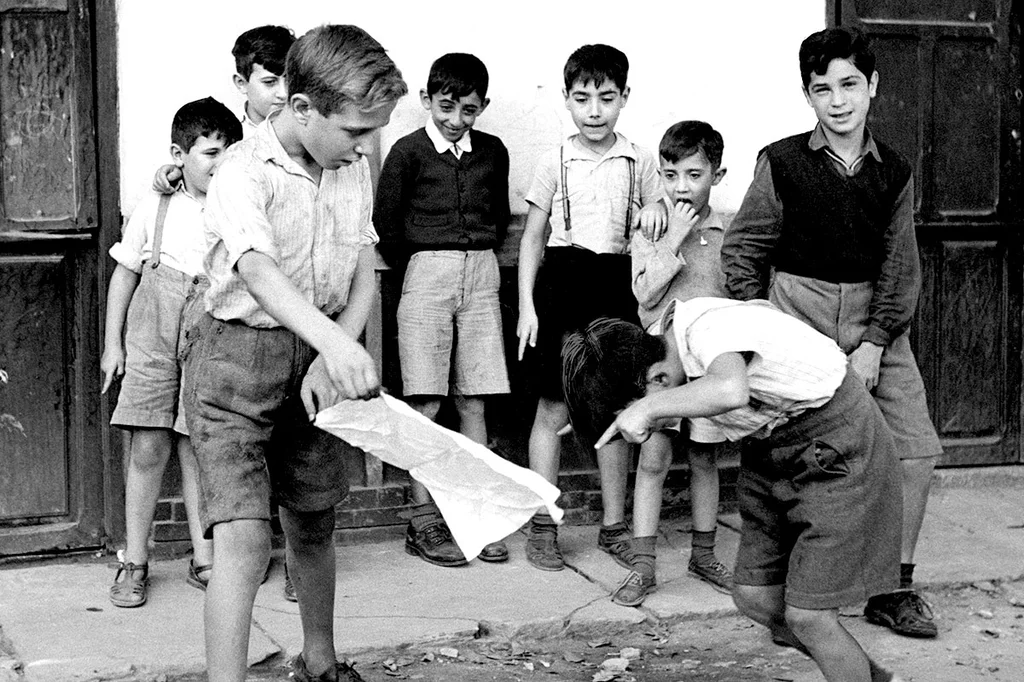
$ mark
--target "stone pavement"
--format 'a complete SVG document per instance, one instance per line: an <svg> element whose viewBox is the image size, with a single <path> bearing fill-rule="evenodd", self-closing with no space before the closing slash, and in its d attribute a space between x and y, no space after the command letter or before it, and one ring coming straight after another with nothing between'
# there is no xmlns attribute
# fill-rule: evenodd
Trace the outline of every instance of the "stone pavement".
<svg viewBox="0 0 1024 682"><path fill-rule="evenodd" d="M517 532L509 540L512 559L506 564L473 563L456 569L431 566L404 553L402 540L338 547L336 635L339 654L358 659L360 652L466 637L482 631L525 639L569 635L610 635L639 626L646 618L669 623L690 618L708 618L735 612L731 600L686 574L690 537L684 520L663 522L658 547L659 586L640 609L617 607L607 596L627 573L596 547L596 526L567 526L560 531L569 569L552 574L530 568L523 555L524 535ZM108 557L59 560L0 567L0 682L88 682L102 680L155 680L203 670L202 593L185 583L186 559L153 562L149 602L140 609L117 609L108 602L107 593L113 574ZM988 469L945 470L937 474L917 554L917 581L926 585L1020 578L1024 573L1024 467L997 467ZM297 606L283 599L281 561L276 562L271 577L257 595L250 646L251 663L299 652L301 645ZM719 555L729 564L738 544L738 517L731 515L720 518Z"/></svg>

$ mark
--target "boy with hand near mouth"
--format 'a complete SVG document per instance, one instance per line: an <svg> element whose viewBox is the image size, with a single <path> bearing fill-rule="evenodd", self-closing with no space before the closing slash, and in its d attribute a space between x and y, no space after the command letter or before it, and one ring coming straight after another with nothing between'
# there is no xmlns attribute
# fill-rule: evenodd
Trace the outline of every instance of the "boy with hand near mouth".
<svg viewBox="0 0 1024 682"><path fill-rule="evenodd" d="M628 249L634 219L641 207L662 196L654 158L615 132L616 122L629 97L627 56L613 47L599 44L582 46L569 57L563 71L565 104L578 131L556 149L542 155L526 198L529 208L519 253L519 318L517 328L519 359L528 363L539 397L528 446L530 467L557 485L561 453L560 432L568 423L561 378L563 336L604 315L635 321L637 306L630 287L631 267ZM604 518L598 537L598 547L614 556L627 555L630 535L624 516L629 447L618 441L598 451ZM560 571L566 565L557 541L557 526L546 513L539 513L531 522L527 546L527 561L540 570Z"/></svg>
<svg viewBox="0 0 1024 682"><path fill-rule="evenodd" d="M396 141L385 160L379 178L373 219L380 238L379 251L390 266L406 269L397 314L399 352L405 400L430 420L436 420L441 403L453 385L462 434L486 446L485 396L509 392L499 305L500 276L495 252L506 236L510 215L508 196L509 154L500 138L472 129L478 117L487 108L489 78L485 65L474 55L452 52L437 59L431 67L426 88L420 91L421 104L431 117L426 126ZM425 486L412 480L413 515L406 532L406 552L438 566L460 566L467 562ZM502 562L508 559L507 546L503 541L487 544L478 556L484 562Z"/></svg>
<svg viewBox="0 0 1024 682"><path fill-rule="evenodd" d="M661 316L673 301L705 296L725 297L724 280L720 265L720 250L724 228L720 217L709 202L712 189L724 176L727 170L721 165L724 148L722 136L707 122L690 120L676 123L666 131L659 146L660 176L666 195L652 208L667 224L667 231L654 242L638 231L633 235L631 246L633 285L641 324L648 333L657 334ZM613 594L614 602L627 606L638 606L655 584L654 555L664 481L672 461L672 441L668 433L658 431L640 447L633 503L633 537L630 542L629 562L622 562L631 572ZM732 573L714 554L719 496L719 480L715 445L726 438L707 418L689 419L687 454L689 458L692 518L692 546L689 572L721 592L731 590Z"/></svg>

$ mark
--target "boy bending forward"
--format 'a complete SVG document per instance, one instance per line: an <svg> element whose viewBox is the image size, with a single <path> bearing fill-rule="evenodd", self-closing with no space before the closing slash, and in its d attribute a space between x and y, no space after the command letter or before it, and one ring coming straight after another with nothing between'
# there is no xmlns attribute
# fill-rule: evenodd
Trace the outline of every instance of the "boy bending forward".
<svg viewBox="0 0 1024 682"><path fill-rule="evenodd" d="M895 679L872 662L838 620L838 609L890 589L897 583L900 540L900 477L892 437L865 387L847 367L846 357L834 342L764 301L742 302L697 297L671 306L662 318L662 336L647 336L639 326L605 318L568 337L565 354L565 397L575 431L599 448L620 434L628 442L643 443L668 422L682 418L707 417L731 440L744 440L738 489L743 531L735 567L733 597L739 610L770 629L776 643L797 647L816 660L826 680L875 682Z"/></svg>

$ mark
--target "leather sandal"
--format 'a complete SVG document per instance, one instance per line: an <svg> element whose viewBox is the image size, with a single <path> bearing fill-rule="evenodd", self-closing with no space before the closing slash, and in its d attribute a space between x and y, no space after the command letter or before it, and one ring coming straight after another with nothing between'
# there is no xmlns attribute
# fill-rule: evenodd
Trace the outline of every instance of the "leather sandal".
<svg viewBox="0 0 1024 682"><path fill-rule="evenodd" d="M118 562L114 583L110 589L109 597L112 604L122 608L133 608L141 606L147 602L148 574L148 563L140 564L135 564L131 562Z"/></svg>
<svg viewBox="0 0 1024 682"><path fill-rule="evenodd" d="M192 586L205 591L209 582L209 575L204 577L203 574L213 570L213 564L199 565L195 564L194 559L190 559L188 564L187 583Z"/></svg>

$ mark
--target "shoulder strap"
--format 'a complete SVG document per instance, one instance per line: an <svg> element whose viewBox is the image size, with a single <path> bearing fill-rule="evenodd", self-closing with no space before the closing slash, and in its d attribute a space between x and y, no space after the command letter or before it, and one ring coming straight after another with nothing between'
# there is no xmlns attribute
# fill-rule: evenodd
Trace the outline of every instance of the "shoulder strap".
<svg viewBox="0 0 1024 682"><path fill-rule="evenodd" d="M636 188L636 160L631 157L626 157L629 170L629 189L627 197L627 203L626 216L624 230L624 238L627 245L630 243L630 235L634 203L633 199ZM636 151L635 145L633 145L634 151Z"/></svg>
<svg viewBox="0 0 1024 682"><path fill-rule="evenodd" d="M560 158L559 161L560 174L562 186L563 210L564 227L567 239L572 243L571 232L571 215L568 188L567 187L567 168L564 159L564 142L559 149Z"/></svg>
<svg viewBox="0 0 1024 682"><path fill-rule="evenodd" d="M152 268L157 268L160 262L163 231L167 211L172 195L168 194L161 194L157 211L152 250L152 254L149 263Z"/></svg>

